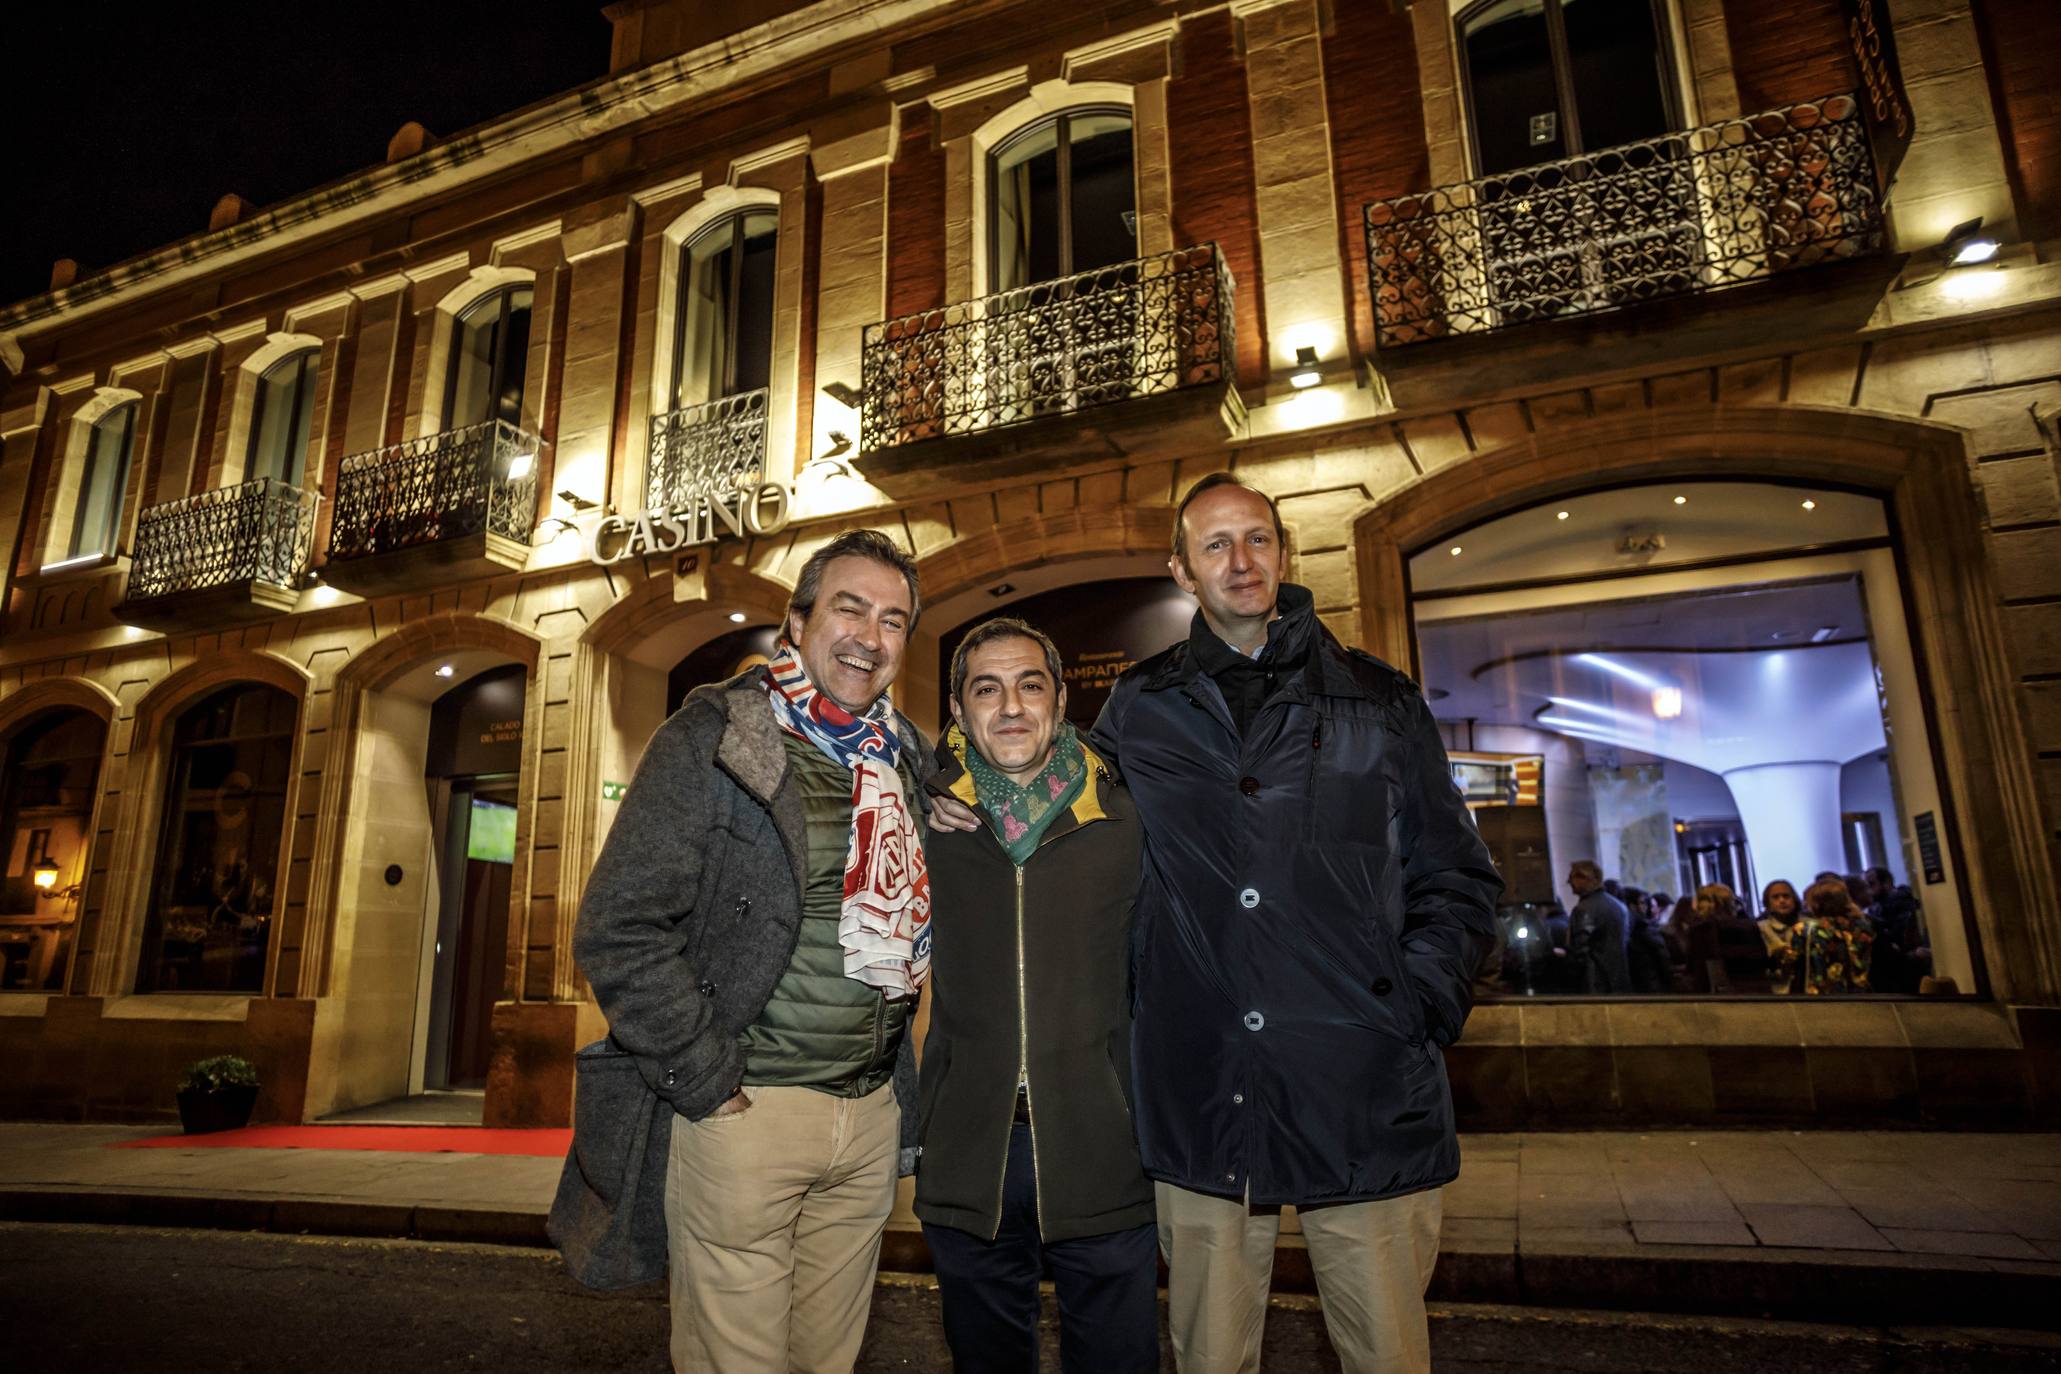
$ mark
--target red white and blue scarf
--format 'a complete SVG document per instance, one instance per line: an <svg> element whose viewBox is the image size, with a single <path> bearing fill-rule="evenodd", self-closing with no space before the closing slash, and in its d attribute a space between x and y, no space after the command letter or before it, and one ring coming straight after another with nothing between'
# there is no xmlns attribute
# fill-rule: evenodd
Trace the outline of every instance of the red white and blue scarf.
<svg viewBox="0 0 2061 1374"><path fill-rule="evenodd" d="M881 990L889 997L915 997L927 977L930 952L930 888L921 835L896 766L901 747L891 707L883 694L864 714L854 715L815 688L795 650L783 636L768 664L768 701L780 726L853 772L852 821L845 868L839 935L846 976Z"/></svg>

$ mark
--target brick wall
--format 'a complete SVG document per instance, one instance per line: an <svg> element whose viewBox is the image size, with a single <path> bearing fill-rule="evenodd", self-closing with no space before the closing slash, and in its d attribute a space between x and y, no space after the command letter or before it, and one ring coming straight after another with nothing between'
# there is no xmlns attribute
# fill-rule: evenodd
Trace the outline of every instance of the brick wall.
<svg viewBox="0 0 2061 1374"><path fill-rule="evenodd" d="M1174 236L1178 246L1217 242L1235 279L1239 376L1248 387L1266 379L1266 324L1259 286L1259 246L1255 206L1256 192L1250 152L1252 137L1245 70L1236 50L1233 20L1226 9L1182 23L1179 75L1168 83L1167 108Z"/></svg>
<svg viewBox="0 0 2061 1374"><path fill-rule="evenodd" d="M1839 0L1725 0L1726 25L1742 111L1752 113L1851 89L1856 79L1846 40Z"/></svg>
<svg viewBox="0 0 2061 1374"><path fill-rule="evenodd" d="M1341 261L1350 294L1350 344L1356 361L1373 352L1373 334L1362 213L1367 202L1428 188L1430 175L1412 20L1407 12L1391 13L1377 5L1337 6L1333 30L1324 37L1323 63L1339 214Z"/></svg>
<svg viewBox="0 0 2061 1374"><path fill-rule="evenodd" d="M2054 0L1975 0L1973 8L2013 195L2020 214L2020 235L2031 240L2061 234L2061 90L2053 76L2055 56L2061 49L2061 5Z"/></svg>
<svg viewBox="0 0 2061 1374"><path fill-rule="evenodd" d="M945 155L934 136L934 122L928 105L905 111L900 140L890 171L888 198L887 316L891 319L945 305Z"/></svg>

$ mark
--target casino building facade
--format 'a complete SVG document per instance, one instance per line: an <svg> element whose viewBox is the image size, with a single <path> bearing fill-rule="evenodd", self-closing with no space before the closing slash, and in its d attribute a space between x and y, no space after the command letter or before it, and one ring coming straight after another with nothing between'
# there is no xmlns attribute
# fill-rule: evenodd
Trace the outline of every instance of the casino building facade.
<svg viewBox="0 0 2061 1374"><path fill-rule="evenodd" d="M60 1119L161 1119L187 1061L237 1051L261 1069L260 1119L297 1122L432 1095L489 1124L566 1124L573 1050L604 1028L569 954L583 883L646 739L687 690L763 654L802 560L840 529L882 527L918 557L926 603L896 698L926 728L941 719L940 666L966 628L1007 607L1058 634L1077 716L1090 717L1121 668L1184 633L1190 610L1164 577L1173 501L1201 474L1228 467L1276 498L1326 625L1421 680L1511 891L1477 1013L1448 1061L1468 1125L2052 1120L2061 1101L2061 119L2045 86L2061 20L2044 0L1127 0L1087 8L1006 2L621 0L609 72L585 87L447 138L407 125L371 170L268 208L225 197L206 232L96 273L59 263L48 293L0 309L0 1113ZM1872 986L1814 996L1778 965L1677 927L1663 987L1585 989L1562 955L1566 866L1588 857L1625 885L1674 897L1722 883L1755 915L1765 884L1882 869Z"/></svg>

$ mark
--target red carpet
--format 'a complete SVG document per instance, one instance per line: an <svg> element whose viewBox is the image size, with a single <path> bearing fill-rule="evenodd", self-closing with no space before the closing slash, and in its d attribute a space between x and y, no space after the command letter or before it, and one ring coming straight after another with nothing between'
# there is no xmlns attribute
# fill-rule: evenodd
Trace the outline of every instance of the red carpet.
<svg viewBox="0 0 2061 1374"><path fill-rule="evenodd" d="M568 1151L572 1137L571 1129L490 1129L481 1127L296 1125L292 1126L258 1126L198 1135L176 1134L115 1143L114 1148L162 1147L175 1148L224 1147L234 1148L359 1150L422 1153L449 1152L547 1157L563 1157Z"/></svg>

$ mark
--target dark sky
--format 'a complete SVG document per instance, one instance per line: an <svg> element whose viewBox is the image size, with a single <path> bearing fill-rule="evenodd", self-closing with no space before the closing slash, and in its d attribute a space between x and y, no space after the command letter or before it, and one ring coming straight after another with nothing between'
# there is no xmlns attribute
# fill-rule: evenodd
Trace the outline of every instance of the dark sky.
<svg viewBox="0 0 2061 1374"><path fill-rule="evenodd" d="M203 230L215 201L232 191L263 207L383 161L388 138L409 118L444 136L607 74L610 30L598 0L306 0L293 4L222 0L160 5L35 4L20 0L0 22L11 71L0 99L0 302L12 302L46 290L53 259L74 257L85 274Z"/></svg>

